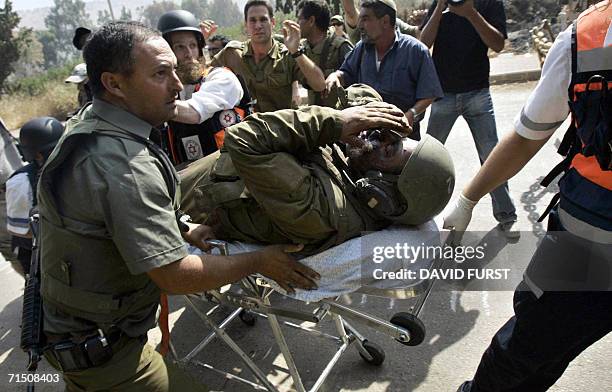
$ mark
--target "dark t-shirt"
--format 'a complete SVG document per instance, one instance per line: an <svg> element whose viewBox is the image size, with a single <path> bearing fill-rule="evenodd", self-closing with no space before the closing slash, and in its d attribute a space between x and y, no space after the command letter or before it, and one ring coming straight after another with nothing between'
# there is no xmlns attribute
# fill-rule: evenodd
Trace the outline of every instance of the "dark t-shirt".
<svg viewBox="0 0 612 392"><path fill-rule="evenodd" d="M488 49L473 26L467 19L447 11L443 14L433 48L433 58L444 93L461 93L489 87L489 78L490 66L487 54ZM486 21L498 30L507 38L505 9L501 0L474 0L476 10L483 16ZM429 20L438 2L434 1L421 27L421 30Z"/></svg>

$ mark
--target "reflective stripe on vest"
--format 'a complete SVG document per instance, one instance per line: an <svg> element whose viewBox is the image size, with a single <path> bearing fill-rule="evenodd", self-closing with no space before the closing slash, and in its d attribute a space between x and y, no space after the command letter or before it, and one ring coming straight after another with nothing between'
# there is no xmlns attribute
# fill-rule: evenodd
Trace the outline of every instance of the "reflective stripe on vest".
<svg viewBox="0 0 612 392"><path fill-rule="evenodd" d="M569 99L576 101L576 93L586 91L586 81L590 76L598 73L612 75L612 40L610 36L612 13L612 7L609 0L605 0L591 7L580 15L576 23L576 45L571 49L577 51L573 55L575 71L572 76L573 84L570 88L571 95ZM607 190L612 192L612 171L602 171L595 156L586 157L579 152L572 161L571 165L579 174L593 183ZM602 88L601 83L592 83L590 89ZM608 88L612 88L612 80L608 78Z"/></svg>

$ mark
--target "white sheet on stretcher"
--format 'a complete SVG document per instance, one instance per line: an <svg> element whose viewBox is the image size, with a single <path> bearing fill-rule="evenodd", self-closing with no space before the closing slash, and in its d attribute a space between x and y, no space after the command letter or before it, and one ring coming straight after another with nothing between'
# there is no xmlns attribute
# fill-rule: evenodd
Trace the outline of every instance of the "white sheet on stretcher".
<svg viewBox="0 0 612 392"><path fill-rule="evenodd" d="M396 248L399 243L403 254L404 244L414 247L441 246L441 234L436 223L432 220L424 224L412 227L400 226L395 226L352 239L318 254L307 257L299 261L318 272L321 276L317 290L309 291L297 289L295 294L285 294L300 301L313 302L332 297L353 292L366 285L379 285L383 282L385 287L389 287L389 283L393 283L390 287L405 286L421 281L417 277L414 281L406 280L398 280L394 282L388 282L377 281L374 277L374 270L378 269L388 272L398 271L402 269L415 270L428 267L432 263L432 258L419 258L416 262L410 257L406 258L384 257L384 262L374 263L374 252L376 247ZM261 245L237 243L229 243L229 255L261 249ZM274 282L268 279L269 283L278 291L284 293L283 289ZM190 248L191 253L195 253L196 248ZM218 254L217 250L213 251Z"/></svg>

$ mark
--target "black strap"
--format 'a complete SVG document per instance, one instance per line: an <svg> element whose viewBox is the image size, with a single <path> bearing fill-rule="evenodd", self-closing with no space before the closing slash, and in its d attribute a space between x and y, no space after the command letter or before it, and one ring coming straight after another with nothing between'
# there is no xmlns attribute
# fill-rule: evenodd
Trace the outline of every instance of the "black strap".
<svg viewBox="0 0 612 392"><path fill-rule="evenodd" d="M558 203L560 199L560 193L558 193L554 195L554 196L547 207L544 212L540 217L537 222L542 222L548 215Z"/></svg>

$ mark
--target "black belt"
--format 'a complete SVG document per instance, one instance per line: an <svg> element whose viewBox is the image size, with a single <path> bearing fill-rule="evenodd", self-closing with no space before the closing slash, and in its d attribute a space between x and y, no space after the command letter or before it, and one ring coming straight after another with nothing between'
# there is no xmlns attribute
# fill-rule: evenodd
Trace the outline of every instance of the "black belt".
<svg viewBox="0 0 612 392"><path fill-rule="evenodd" d="M120 341L125 335L120 330L115 328L105 334L100 330L76 338L68 336L57 335L46 333L47 337L51 342L44 351L51 356L58 362L62 372L82 371L93 367L100 366L110 361L110 360L119 347L117 347Z"/></svg>

